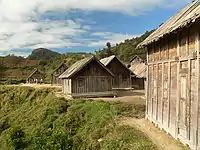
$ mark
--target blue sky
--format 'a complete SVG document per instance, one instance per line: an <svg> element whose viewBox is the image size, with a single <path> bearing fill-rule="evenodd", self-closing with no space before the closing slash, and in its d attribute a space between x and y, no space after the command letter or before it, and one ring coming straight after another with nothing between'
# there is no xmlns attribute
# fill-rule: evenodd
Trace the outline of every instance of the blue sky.
<svg viewBox="0 0 200 150"><path fill-rule="evenodd" d="M157 28L162 23L166 21L169 17L173 15L183 7L188 4L189 0L109 0L111 1L103 0L87 0L83 1L79 0L34 0L30 1L20 0L0 0L0 55L5 55L12 54L26 56L31 53L33 49L42 47L51 49L62 53L69 52L93 52L104 47L106 42L109 41L113 45L128 39L139 36L145 32Z"/></svg>

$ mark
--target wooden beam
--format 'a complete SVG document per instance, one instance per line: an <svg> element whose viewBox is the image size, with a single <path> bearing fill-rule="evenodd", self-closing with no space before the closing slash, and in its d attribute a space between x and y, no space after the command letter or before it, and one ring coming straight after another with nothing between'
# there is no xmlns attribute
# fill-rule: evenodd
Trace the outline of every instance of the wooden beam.
<svg viewBox="0 0 200 150"><path fill-rule="evenodd" d="M186 88L188 88L187 93L188 91L187 96L188 94L188 100L187 101L189 102L187 102L189 106L188 105L187 111L190 111L186 113L190 113L190 116L187 117L189 117L189 121L187 125L187 139L191 140L190 139L190 131L191 133L190 129L191 117L190 118L191 114L191 61L189 58L188 63L188 76L187 83L188 87Z"/></svg>
<svg viewBox="0 0 200 150"><path fill-rule="evenodd" d="M181 57L177 57L178 59L177 61L175 58L167 59L169 60L158 61L151 63L148 64L151 65L155 65L159 63L167 63L171 62L184 61L188 61L188 59L194 60L197 58L194 56L187 56L183 57L179 58Z"/></svg>
<svg viewBox="0 0 200 150"><path fill-rule="evenodd" d="M150 84L153 84L153 88L152 85L150 89L151 89L151 119L153 119L153 108L154 110L153 105L154 91L154 75L153 77L154 69L154 65L152 65L152 75L151 79L152 83ZM153 91L153 96L152 93L152 89Z"/></svg>
<svg viewBox="0 0 200 150"><path fill-rule="evenodd" d="M169 61L168 66L168 111L167 109L168 113L168 117L167 115L168 121L168 127L170 127L170 100L171 92L170 88L171 82L171 64Z"/></svg>
<svg viewBox="0 0 200 150"><path fill-rule="evenodd" d="M178 129L179 115L180 109L179 111L180 105L180 85L179 87L180 77L179 73L180 71L180 61L178 61L177 64L177 93L176 97L177 95L176 102L176 118L175 127L176 125L175 132L175 137L177 140L178 136ZM180 49L179 36L178 34L177 39L177 52L179 58L180 55L180 51L179 53Z"/></svg>
<svg viewBox="0 0 200 150"><path fill-rule="evenodd" d="M150 90L149 85L149 65L148 65L147 66L146 79L146 80L145 95L146 93L146 104L145 115L145 119L148 119L148 111L149 107L148 109L149 104L148 106L149 96L149 88ZM146 56L147 54L147 64L148 64L148 52L147 52Z"/></svg>
<svg viewBox="0 0 200 150"><path fill-rule="evenodd" d="M199 115L199 111L200 95L200 67L199 63L200 59L199 56L200 58L200 41L199 32L197 32L195 43L195 45L197 52L197 67L196 71L197 69L196 75L197 73L197 89L198 89L197 93L196 108L195 112L196 114L196 119L194 127L195 129L194 134L195 132L196 137L194 142L195 146L195 149L197 150L198 142L198 137L199 135L200 136L199 134L198 136L198 129L199 123L198 124L199 119L198 121L199 117L198 119Z"/></svg>
<svg viewBox="0 0 200 150"><path fill-rule="evenodd" d="M162 116L161 114L162 118L162 125L163 123L163 115L164 101L164 63L162 63L162 90L161 103L161 108Z"/></svg>
<svg viewBox="0 0 200 150"><path fill-rule="evenodd" d="M159 64L157 64L156 70L157 68L156 77L156 119L158 122L158 84L159 70Z"/></svg>

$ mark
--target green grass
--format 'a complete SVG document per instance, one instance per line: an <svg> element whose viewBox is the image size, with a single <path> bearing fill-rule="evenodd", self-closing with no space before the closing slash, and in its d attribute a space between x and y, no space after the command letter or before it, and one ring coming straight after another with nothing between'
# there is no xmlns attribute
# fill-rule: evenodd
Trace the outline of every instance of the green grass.
<svg viewBox="0 0 200 150"><path fill-rule="evenodd" d="M120 125L119 120L121 116L143 117L145 107L141 105L136 106L132 106L118 103L100 102L85 100L78 100L68 101L63 98L56 98L52 89L36 89L28 87L16 87L8 86L10 87L0 86L0 149L5 150L25 149L32 150L38 149L45 150L88 150L146 150L144 149L152 150L157 149L147 137L141 132L129 126Z"/></svg>

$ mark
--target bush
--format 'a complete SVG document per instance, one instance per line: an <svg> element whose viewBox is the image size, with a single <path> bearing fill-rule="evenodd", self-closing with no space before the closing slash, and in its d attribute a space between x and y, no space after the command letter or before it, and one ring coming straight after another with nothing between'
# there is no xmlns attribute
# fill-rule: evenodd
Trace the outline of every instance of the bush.
<svg viewBox="0 0 200 150"><path fill-rule="evenodd" d="M16 150L25 149L23 148L27 147L28 142L25 136L25 135L24 131L20 128L18 127L13 128L11 129L9 135L8 133L8 138L9 144L11 147L11 148L15 150L16 148Z"/></svg>
<svg viewBox="0 0 200 150"><path fill-rule="evenodd" d="M0 120L0 134L5 130L9 128L10 126L8 119L7 118L5 119Z"/></svg>
<svg viewBox="0 0 200 150"><path fill-rule="evenodd" d="M18 80L11 79L7 80L6 84L11 85L17 84L26 83L26 80L20 79L22 80Z"/></svg>

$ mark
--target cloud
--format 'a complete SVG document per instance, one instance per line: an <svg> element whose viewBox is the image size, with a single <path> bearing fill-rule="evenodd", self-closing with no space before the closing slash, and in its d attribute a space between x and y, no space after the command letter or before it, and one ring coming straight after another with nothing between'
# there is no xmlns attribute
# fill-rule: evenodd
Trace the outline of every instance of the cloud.
<svg viewBox="0 0 200 150"><path fill-rule="evenodd" d="M136 37L140 36L140 35L124 34L119 33L105 32L97 32L90 34L93 36L99 37L103 40L92 41L87 45L90 47L104 47L106 43L106 42L110 42L112 45L118 43L119 43L127 39L135 38Z"/></svg>
<svg viewBox="0 0 200 150"><path fill-rule="evenodd" d="M78 36L86 31L81 25L71 20L57 21L47 20L43 20L45 21L35 22L16 22L12 23L6 22L2 22L0 30L0 45L1 43L0 51L10 50L18 48L33 48L45 47L48 48L56 48L65 47L76 46L81 45L77 43L73 43L73 41L69 41L71 37Z"/></svg>
<svg viewBox="0 0 200 150"><path fill-rule="evenodd" d="M135 14L151 9L156 6L160 7L164 7L173 6L184 4L190 0L185 0L185 2L182 1L184 0L109 0L111 1L105 0L55 0L34 0L30 1L24 0L1 0L0 3L0 11L3 16L4 17L8 19L15 20L24 20L24 16L34 16L39 13L43 13L49 11L54 11L67 10L76 9L92 11L99 11L116 12L132 14Z"/></svg>
<svg viewBox="0 0 200 150"><path fill-rule="evenodd" d="M58 20L59 16L58 12L62 12L66 13L73 10L91 11L95 11L116 12L131 15L137 15L148 11L156 7L173 7L178 5L183 4L182 0L118 0L75 0L9 0L0 0L0 52L5 51L10 51L14 49L30 49L39 47L54 48L73 47L77 46L81 46L84 44L81 40L81 34L82 35L88 32L92 29L92 27L84 24L84 20L81 18L76 18L76 20L68 19ZM102 39L95 42L86 43L91 47L104 46L105 41L109 41L112 43L116 43L125 39L136 36L134 35L126 35L117 33L105 32L98 32L91 35L101 37ZM50 12L57 12L52 14L55 19L49 19L47 18L43 19L39 18L44 14ZM79 42L75 42L73 39L74 37L80 39ZM186 0L184 4L187 2Z"/></svg>

